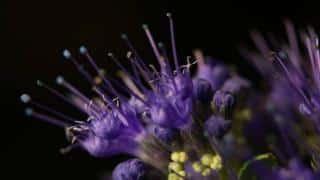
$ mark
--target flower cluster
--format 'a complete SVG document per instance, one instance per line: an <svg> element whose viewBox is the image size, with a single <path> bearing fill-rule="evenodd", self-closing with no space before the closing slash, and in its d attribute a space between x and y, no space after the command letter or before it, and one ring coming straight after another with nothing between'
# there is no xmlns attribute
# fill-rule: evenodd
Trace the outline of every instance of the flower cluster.
<svg viewBox="0 0 320 180"><path fill-rule="evenodd" d="M264 79L266 89L254 87L252 82L238 74L220 61L206 56L199 50L195 50L192 57L188 57L182 65L176 49L173 20L170 13L168 13L172 53L168 53L164 45L156 42L148 26L142 26L153 51L157 64L147 65L124 33L121 37L129 48L126 57L132 65L130 69L123 65L114 54L108 52L108 57L120 68L116 78L107 76L104 70L100 68L85 46L79 47L79 53L96 70L94 75L84 68L79 59L73 56L69 50L63 50L63 57L74 64L77 70L90 84L94 93L92 99L61 76L57 76L56 83L69 91L67 96L41 81L37 80L37 85L47 90L61 100L71 104L87 116L86 120L75 119L34 100L27 94L21 95L21 101L35 107L26 109L26 114L58 126L64 128L70 145L62 149L64 153L76 148L82 148L94 157L107 157L123 154L137 158L120 163L113 172L112 180L140 180L149 176L174 180L197 179L238 179L258 177L259 179L274 178L281 180L294 179L316 179L320 177L317 172L320 167L320 141L319 136L320 124L320 56L317 36L311 28L302 33L303 42L307 52L305 56L301 53L293 26L290 22L286 22L289 44L270 46L260 33L253 32L252 37L260 53L242 49L243 55L254 64ZM195 74L190 70L197 65ZM270 153L265 155L260 153Z"/></svg>

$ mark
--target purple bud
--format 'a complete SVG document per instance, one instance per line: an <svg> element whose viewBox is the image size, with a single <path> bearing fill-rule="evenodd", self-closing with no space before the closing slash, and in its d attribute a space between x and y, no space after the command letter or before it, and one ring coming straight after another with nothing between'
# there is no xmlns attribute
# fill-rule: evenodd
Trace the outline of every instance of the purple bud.
<svg viewBox="0 0 320 180"><path fill-rule="evenodd" d="M220 88L227 79L229 76L229 71L226 66L222 65L223 64L219 64L217 65L213 68L212 69L212 84L211 82L213 90L216 90Z"/></svg>
<svg viewBox="0 0 320 180"><path fill-rule="evenodd" d="M176 133L174 129L170 128L166 128L156 125L152 125L151 127L150 125L150 130L152 134L160 140L164 142L169 144L172 140L175 134Z"/></svg>
<svg viewBox="0 0 320 180"><path fill-rule="evenodd" d="M209 57L210 58L206 58L206 63L204 64L199 65L196 77L200 79L204 79L208 81L211 84L212 88L214 91L220 88L228 77L230 76L230 73L227 67L218 61L213 59Z"/></svg>
<svg viewBox="0 0 320 180"><path fill-rule="evenodd" d="M217 116L212 116L207 120L205 121L204 126L205 129L208 134L208 135L213 136L217 138L221 138L229 131L231 127L231 123L230 122L225 120L221 117Z"/></svg>
<svg viewBox="0 0 320 180"><path fill-rule="evenodd" d="M213 96L213 90L209 82L203 79L195 79L194 82L194 97L195 99L201 101L199 102L209 103L211 100Z"/></svg>
<svg viewBox="0 0 320 180"><path fill-rule="evenodd" d="M213 99L213 103L216 109L220 112L225 112L227 110L231 110L235 102L233 95L229 93L224 91L218 90L214 95Z"/></svg>
<svg viewBox="0 0 320 180"><path fill-rule="evenodd" d="M146 165L141 161L137 159L130 159L132 160L128 160L117 165L112 174L112 179L115 180L142 180L144 175L146 174Z"/></svg>
<svg viewBox="0 0 320 180"><path fill-rule="evenodd" d="M242 78L238 76L234 76L234 77L228 79L224 84L222 88L223 91L229 92L233 94L237 94L244 88L248 88L250 87L250 83L245 79Z"/></svg>

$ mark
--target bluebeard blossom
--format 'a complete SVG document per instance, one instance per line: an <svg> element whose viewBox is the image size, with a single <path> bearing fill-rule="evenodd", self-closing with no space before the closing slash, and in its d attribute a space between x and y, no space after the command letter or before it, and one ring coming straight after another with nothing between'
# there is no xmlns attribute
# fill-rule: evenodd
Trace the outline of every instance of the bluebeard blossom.
<svg viewBox="0 0 320 180"><path fill-rule="evenodd" d="M178 132L177 129L169 128L162 127L158 125L151 125L147 128L149 128L150 133L156 137L156 138L165 143L171 144L169 143L172 142L172 141L174 137L177 133Z"/></svg>
<svg viewBox="0 0 320 180"><path fill-rule="evenodd" d="M226 110L227 109L231 109L235 102L233 95L228 92L220 90L217 90L213 98L213 104L218 111L222 112Z"/></svg>
<svg viewBox="0 0 320 180"><path fill-rule="evenodd" d="M210 103L214 93L212 88L209 82L203 79L196 79L193 81L194 87L194 99L199 101L203 103Z"/></svg>
<svg viewBox="0 0 320 180"><path fill-rule="evenodd" d="M220 138L224 136L229 130L231 126L231 122L223 119L224 118L217 116L212 116L207 120L206 120L204 125L205 129L209 135L214 136L218 138Z"/></svg>
<svg viewBox="0 0 320 180"><path fill-rule="evenodd" d="M217 155L213 157L220 158L218 152L210 147L210 140L202 141L210 134L222 138L228 130L220 120L215 123L207 123L206 128L201 126L207 117L197 118L192 115L194 111L193 103L207 104L206 111L213 113L210 105L214 92L221 87L230 76L226 66L221 63L209 64L211 60L205 60L200 51L195 52L196 62L190 62L191 57L187 57L187 65L179 65L175 44L173 22L169 13L169 19L173 61L174 67L172 68L164 45L160 43L157 45L147 25L142 25L160 68L159 71L154 64L147 66L134 48L126 35L121 36L131 50L126 54L132 66L132 72L123 66L112 53L108 53L108 57L121 69L118 74L122 82L106 75L104 71L96 64L86 47L80 46L79 52L91 65L98 75L93 77L68 50L63 50L63 56L74 64L76 68L92 86L96 96L92 99L88 97L61 76L57 76L56 83L69 91L69 98L41 81L36 82L39 86L48 90L59 98L73 105L88 116L86 121L77 120L35 101L27 93L21 96L22 101L31 105L40 110L45 111L49 114L44 114L29 108L26 114L65 128L67 136L72 144L62 150L66 152L76 147L81 147L90 154L97 157L107 157L120 154L126 154L137 157L167 175L169 179L185 179L191 172L184 167L187 163L191 163L204 155L206 151ZM138 160L130 160L117 166L113 174L113 179L139 179L142 174L142 163ZM200 176L209 178L216 167L222 168L222 161L215 161L212 166L197 172ZM191 66L197 62L201 62L196 76L192 78L190 71ZM209 133L192 134L196 128L203 129ZM190 139L192 139L194 145L190 146ZM215 129L209 131L208 127ZM230 105L225 105L226 110Z"/></svg>
<svg viewBox="0 0 320 180"><path fill-rule="evenodd" d="M258 49L259 53L243 51L245 56L255 65L268 84L270 89L267 94L266 102L262 107L261 111L268 116L268 121L264 122L264 127L272 127L272 129L262 128L262 122L266 117L257 118L260 122L256 121L255 124L260 126L259 134L266 136L273 136L273 138L267 137L265 139L271 150L276 154L280 161L287 163L288 168L282 168L271 178L278 179L318 179L319 177L315 175L319 167L319 151L315 148L319 146L319 99L318 95L320 91L318 84L319 78L319 57L318 37L315 32L311 27L300 33L301 41L298 40L293 24L289 21L285 21L285 26L289 44L279 44L273 36L270 40L264 38L261 33L255 31L251 34L254 42ZM255 126L254 129L248 128L248 134L254 132ZM310 158L305 165L303 162L306 158ZM313 167L309 167L310 163Z"/></svg>
<svg viewBox="0 0 320 180"><path fill-rule="evenodd" d="M204 57L201 51L199 50L194 50L194 55L197 60L198 64L198 68L195 77L197 79L202 79L207 81L211 84L211 88L215 91L219 89L223 84L230 76L230 70L223 64L221 62L210 57Z"/></svg>
<svg viewBox="0 0 320 180"><path fill-rule="evenodd" d="M210 57L205 57L200 50L195 50L192 57L187 57L185 65L180 65L176 47L172 15L167 13L169 19L172 54L168 55L164 44L156 43L148 26L143 24L143 29L152 48L157 64L147 65L126 35L120 35L130 50L126 57L131 65L131 70L121 64L114 54L108 52L108 56L119 68L118 77L108 76L97 64L85 46L79 47L79 54L85 58L95 71L94 76L67 50L63 50L63 57L74 64L77 70L89 83L94 93L92 99L61 76L57 76L56 83L69 91L67 96L41 81L37 81L37 85L47 90L61 100L70 104L86 115L86 120L75 119L36 101L27 94L21 95L21 101L35 107L26 109L26 115L35 117L63 128L71 144L61 151L65 153L74 148L80 147L94 157L107 157L123 154L137 158L120 163L113 172L112 180L142 180L147 171L157 172L157 179L166 177L170 180L199 179L242 179L241 173L249 168L252 161L244 161L250 157L255 157L258 152L267 151L273 154L279 164L256 170L250 173L267 174L276 179L288 179L292 178L313 179L320 166L318 130L320 129L319 114L320 63L317 37L311 28L303 36L308 56L301 55L293 32L292 24L287 24L290 46L285 45L280 51L268 47L261 35L253 33L254 40L262 55L245 50L245 55L249 57L268 83L269 89L264 91L252 88L252 82L232 71L223 63ZM196 63L197 67L194 77L190 70ZM306 166L304 160L311 162L312 167ZM272 78L269 74L277 74L277 78ZM313 71L304 70L310 65ZM272 59L271 63L261 59ZM237 176L235 169L240 172ZM296 129L301 125L301 130Z"/></svg>
<svg viewBox="0 0 320 180"><path fill-rule="evenodd" d="M319 88L319 58L318 37L312 28L309 28L301 33L301 43L306 53L302 54L299 46L299 42L295 34L295 30L291 22L286 21L286 29L288 36L289 44L280 44L276 47L268 46L267 42L259 32L252 32L252 36L262 56L258 56L251 53L247 54L253 62L264 76L270 76L267 78L274 89L272 96L276 96L277 92L282 93L282 97L277 99L278 103L286 103L295 106L304 116L311 116L317 128L319 122L318 118L319 104L318 100ZM259 63L257 62L264 59L270 60L269 62ZM269 75L271 73L279 75L275 78ZM289 90L291 93L287 94Z"/></svg>
<svg viewBox="0 0 320 180"><path fill-rule="evenodd" d="M141 161L137 159L130 159L132 160L128 160L117 165L112 175L112 179L115 180L143 180L146 173L146 165Z"/></svg>

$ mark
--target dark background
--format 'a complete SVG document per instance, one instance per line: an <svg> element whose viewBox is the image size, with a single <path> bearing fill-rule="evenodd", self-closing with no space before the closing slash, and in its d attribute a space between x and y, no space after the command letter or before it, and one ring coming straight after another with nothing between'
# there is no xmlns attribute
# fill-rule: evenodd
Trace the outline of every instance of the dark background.
<svg viewBox="0 0 320 180"><path fill-rule="evenodd" d="M168 42L169 32L167 19L165 13L169 11L173 13L175 21L178 50L181 58L191 54L192 49L199 47L204 49L205 53L223 59L228 63L236 64L244 75L250 78L252 70L239 55L236 48L240 43L249 44L248 30L255 28L265 31L275 31L283 34L282 19L289 18L300 26L311 24L319 30L320 20L319 4L314 2L299 2L257 1L253 2L235 1L175 1L166 0L158 1L121 0L87 1L44 1L30 0L24 1L12 0L3 4L1 9L4 25L0 28L3 33L1 43L4 47L0 49L1 111L1 134L0 138L1 150L1 168L0 173L1 179L97 179L102 176L104 172L113 168L123 157L108 159L96 159L79 150L75 150L66 155L61 155L58 150L68 144L65 139L63 130L34 119L25 117L23 111L25 106L18 101L21 93L28 92L36 99L58 110L79 118L84 118L75 110L53 98L48 92L35 86L35 80L40 79L54 86L55 75L62 74L69 80L85 91L90 89L80 76L70 62L64 61L61 52L64 48L68 48L76 54L77 49L80 45L85 44L99 63L111 73L115 70L114 66L106 57L107 49L123 57L127 51L120 37L120 33L127 32L137 49L149 60L151 56L151 50L141 26L144 22L148 24L157 40Z"/></svg>

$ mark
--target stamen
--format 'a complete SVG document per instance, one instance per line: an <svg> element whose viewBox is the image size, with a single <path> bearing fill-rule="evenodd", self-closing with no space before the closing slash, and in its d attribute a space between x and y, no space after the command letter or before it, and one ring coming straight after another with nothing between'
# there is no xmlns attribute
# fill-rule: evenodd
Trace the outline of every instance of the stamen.
<svg viewBox="0 0 320 180"><path fill-rule="evenodd" d="M89 61L90 63L97 72L99 72L100 69L92 58L85 46L81 46L79 49L80 54L84 55Z"/></svg>
<svg viewBox="0 0 320 180"><path fill-rule="evenodd" d="M199 49L195 49L193 52L193 54L198 64L198 68L201 68L199 67L205 65L205 59L203 54L201 50Z"/></svg>
<svg viewBox="0 0 320 180"><path fill-rule="evenodd" d="M25 114L28 116L34 117L48 123L55 125L59 127L65 128L67 127L71 125L67 123L57 119L50 116L45 115L37 112L35 111L31 108L26 108L25 110Z"/></svg>
<svg viewBox="0 0 320 180"><path fill-rule="evenodd" d="M103 93L101 89L96 86L94 86L93 85L92 90L100 96L105 103L107 103L107 105L114 103L112 101L108 101L108 99L106 97L105 93ZM110 97L109 99L111 99Z"/></svg>
<svg viewBox="0 0 320 180"><path fill-rule="evenodd" d="M115 85L116 84L119 88L121 88L125 90L131 95L138 99L139 100L143 103L145 104L149 104L142 98L144 97L142 93L141 96L142 94L142 97L137 94L129 88L123 85L117 81L113 79L111 79Z"/></svg>
<svg viewBox="0 0 320 180"><path fill-rule="evenodd" d="M149 66L153 71L156 76L156 78L160 78L160 74L157 70L154 65L150 64L149 65Z"/></svg>
<svg viewBox="0 0 320 180"><path fill-rule="evenodd" d="M71 58L71 54L69 50L65 49L63 52L63 56L67 59L70 59Z"/></svg>
<svg viewBox="0 0 320 180"><path fill-rule="evenodd" d="M72 144L71 144L66 147L62 148L59 150L61 154L66 154L70 152L72 150L79 146L79 144L75 143L77 144ZM74 140L73 140L73 143L76 141Z"/></svg>
<svg viewBox="0 0 320 180"><path fill-rule="evenodd" d="M166 72L173 84L175 89L177 89L176 81L175 83L174 77L171 66L169 62L169 58L168 57L163 43L159 42L158 45L164 57L161 59L164 59L165 62L164 63L166 67L164 67Z"/></svg>
<svg viewBox="0 0 320 180"><path fill-rule="evenodd" d="M46 84L43 82L39 80L37 80L37 85L40 87L42 87L48 90L48 91L62 100L70 104L75 107L82 112L84 112L83 109L69 99L59 92Z"/></svg>
<svg viewBox="0 0 320 180"><path fill-rule="evenodd" d="M315 55L314 59L317 65L316 67L319 67L317 68L318 72L316 75L318 75L314 78L317 78L319 83L319 86L317 87L320 87L320 61L319 46L319 41L318 37L316 37L315 42L315 50L314 55L315 53L314 57Z"/></svg>
<svg viewBox="0 0 320 180"><path fill-rule="evenodd" d="M148 39L150 43L152 48L157 60L158 60L158 62L161 66L161 57L155 42L151 33L147 25L145 24L143 24L142 27L144 29Z"/></svg>
<svg viewBox="0 0 320 180"><path fill-rule="evenodd" d="M161 41L160 43L159 41L158 46L161 52L162 56L161 61L164 60L164 63L162 63L166 66L165 68L167 69L165 69L167 72L168 73L171 75L172 75L172 70L171 66L169 62L169 59L164 45Z"/></svg>
<svg viewBox="0 0 320 180"><path fill-rule="evenodd" d="M132 44L128 38L126 34L122 34L121 37L125 42L129 48L133 53L138 62L138 64L140 64L141 65L143 70L147 72L149 75L150 73L150 72L148 68L145 63L144 63L142 59L139 55L135 48L134 48Z"/></svg>
<svg viewBox="0 0 320 180"><path fill-rule="evenodd" d="M103 99L104 100L109 104L107 105L110 105L113 110L118 110L118 112L125 118L119 118L122 123L127 126L129 125L128 122L125 117L126 117L120 108L118 108L114 102L110 97L103 94L99 88L95 87L93 87L93 91L94 91L100 95Z"/></svg>
<svg viewBox="0 0 320 180"><path fill-rule="evenodd" d="M254 31L250 33L252 39L255 45L258 49L262 55L265 59L269 59L268 55L270 51L270 49L267 44L267 43L263 37L259 32L255 31Z"/></svg>
<svg viewBox="0 0 320 180"><path fill-rule="evenodd" d="M187 64L182 66L181 67L183 71L184 72L185 72L184 69L186 69L186 73L189 73L190 71L190 67L195 64L197 63L197 61L191 62L191 56L187 56Z"/></svg>
<svg viewBox="0 0 320 180"><path fill-rule="evenodd" d="M288 69L287 69L285 65L282 61L282 60L278 55L274 53L273 55L275 59L280 65L285 73L285 74L287 77L289 81L292 85L302 97L304 100L306 104L309 108L312 107L311 103L305 94L294 82L290 77L290 73Z"/></svg>
<svg viewBox="0 0 320 180"><path fill-rule="evenodd" d="M154 91L155 89L155 88L153 84L149 82L151 82L153 78L153 75L152 74L149 70L150 74L146 71L144 71L140 64L134 60L130 55L128 58L130 61L133 67L134 67L133 70L136 71L135 67L139 69L137 70L139 70L141 75L143 78ZM136 72L135 72L136 74L138 73Z"/></svg>
<svg viewBox="0 0 320 180"><path fill-rule="evenodd" d="M90 100L77 89L69 83L62 77L64 76L57 76L56 81L56 83L63 86L69 90L71 92L82 100L87 104L90 104ZM99 110L99 108L98 107L94 105L94 107L93 105L94 110L98 112Z"/></svg>
<svg viewBox="0 0 320 180"><path fill-rule="evenodd" d="M88 59L90 63L94 68L99 75L101 73L100 69L95 62L87 50L84 46L81 46L79 50L80 53L84 55ZM122 100L124 100L123 96L116 91L110 82L106 79L104 75L101 76L101 77L106 84L110 89L113 94L118 97Z"/></svg>
<svg viewBox="0 0 320 180"><path fill-rule="evenodd" d="M295 28L294 27L291 21L287 20L285 22L285 26L287 33L288 38L290 46L290 48L293 50L289 52L290 56L290 59L293 65L300 71L300 62L299 60L301 56L300 57L298 42L296 36Z"/></svg>
<svg viewBox="0 0 320 180"><path fill-rule="evenodd" d="M129 76L124 73L120 71L117 73L118 75L129 89L135 93L140 97L143 98L144 96L143 94L138 88Z"/></svg>
<svg viewBox="0 0 320 180"><path fill-rule="evenodd" d="M31 99L31 98L28 94L24 94L22 95L21 96L21 100L22 102L30 104L35 106L38 107L38 108L48 112L57 116L58 116L58 117L71 122L74 122L79 121L75 119L55 110L45 105L39 103Z"/></svg>
<svg viewBox="0 0 320 180"><path fill-rule="evenodd" d="M66 59L71 60L71 61L79 72L81 73L79 74L82 74L88 82L92 83L93 81L93 79L89 73L84 69L82 65L78 63L76 59L74 59L69 50L68 51L67 49L63 51L63 55Z"/></svg>
<svg viewBox="0 0 320 180"><path fill-rule="evenodd" d="M178 74L180 73L178 59L176 48L175 38L174 31L174 26L173 22L172 15L171 13L168 13L166 14L169 19L170 27L170 32L171 40L172 50L174 62L176 70Z"/></svg>
<svg viewBox="0 0 320 180"><path fill-rule="evenodd" d="M318 72L317 71L315 63L315 60L313 54L311 42L310 38L307 36L306 35L305 42L307 49L311 65L312 70L313 72L313 76L314 80L318 86L319 88L320 86L320 82L318 78L317 77Z"/></svg>
<svg viewBox="0 0 320 180"><path fill-rule="evenodd" d="M110 56L110 58L121 70L129 76L130 76L130 75L129 71L125 68L123 66L120 62L119 64L119 60L112 54L114 53L108 52L107 54L109 58Z"/></svg>
<svg viewBox="0 0 320 180"><path fill-rule="evenodd" d="M144 86L142 84L138 78L136 77L131 76L131 75L127 69L123 67L123 66L113 54L109 52L108 55L120 68L126 75L127 78L133 81L134 81L134 83L138 84L138 85L141 89L145 90Z"/></svg>
<svg viewBox="0 0 320 180"><path fill-rule="evenodd" d="M31 97L27 94L23 94L20 96L20 100L24 103L29 103L31 99Z"/></svg>
<svg viewBox="0 0 320 180"><path fill-rule="evenodd" d="M308 49L312 54L313 64L315 72L314 77L316 79L319 84L320 82L320 66L319 49L319 40L317 35L315 34L314 29L310 28L308 28L310 36L310 38L307 37L308 41Z"/></svg>

